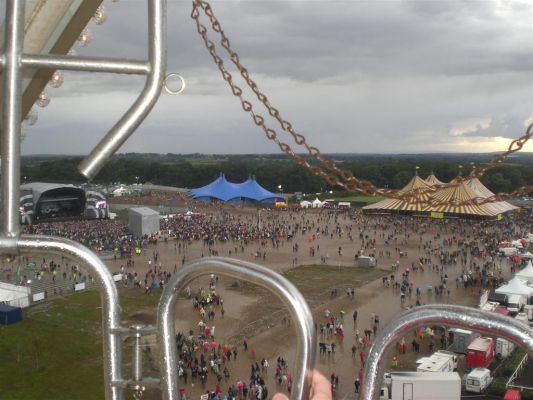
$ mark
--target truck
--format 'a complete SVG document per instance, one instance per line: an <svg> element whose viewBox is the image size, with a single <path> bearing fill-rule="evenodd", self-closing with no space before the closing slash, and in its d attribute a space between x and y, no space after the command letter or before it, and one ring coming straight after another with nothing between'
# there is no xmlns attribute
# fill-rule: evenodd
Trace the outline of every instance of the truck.
<svg viewBox="0 0 533 400"><path fill-rule="evenodd" d="M433 373L429 374L424 372L393 372L385 380L385 386L381 389L380 400L460 400L461 396L461 378L457 372L449 372Z"/></svg>
<svg viewBox="0 0 533 400"><path fill-rule="evenodd" d="M479 333L468 330L457 328L452 328L448 330L449 342L451 343L448 349L456 353L466 354L467 349L471 342L476 338L480 336Z"/></svg>
<svg viewBox="0 0 533 400"><path fill-rule="evenodd" d="M526 314L529 321L533 321L533 304L527 304L525 305L524 306L524 313Z"/></svg>
<svg viewBox="0 0 533 400"><path fill-rule="evenodd" d="M512 315L516 314L520 312L526 303L526 296L524 295L514 294L509 296L508 301L507 308Z"/></svg>
<svg viewBox="0 0 533 400"><path fill-rule="evenodd" d="M495 351L495 355L500 358L506 358L511 355L511 354L514 350L515 346L514 343L502 338L497 338L496 341Z"/></svg>
<svg viewBox="0 0 533 400"><path fill-rule="evenodd" d="M466 354L466 365L467 369L480 368L487 368L492 362L494 357L495 343L494 338L483 337L479 337L474 339L467 349Z"/></svg>
<svg viewBox="0 0 533 400"><path fill-rule="evenodd" d="M509 297L505 294L501 293L497 293L493 290L489 293L488 300L488 301L493 302L497 302L502 306L507 306L508 298Z"/></svg>
<svg viewBox="0 0 533 400"><path fill-rule="evenodd" d="M373 257L368 256L360 255L357 260L359 268L360 267L375 267L377 266L377 262L375 258Z"/></svg>
<svg viewBox="0 0 533 400"><path fill-rule="evenodd" d="M424 358L417 368L417 372L451 372L456 371L457 367L457 357L454 353L445 351L438 351L433 354L429 357Z"/></svg>
<svg viewBox="0 0 533 400"><path fill-rule="evenodd" d="M529 327L529 321L526 313L518 313L515 317L514 316L515 320L522 322L524 324Z"/></svg>
<svg viewBox="0 0 533 400"><path fill-rule="evenodd" d="M480 393L484 392L492 382L492 378L490 370L486 368L474 368L466 377L465 390L469 392Z"/></svg>

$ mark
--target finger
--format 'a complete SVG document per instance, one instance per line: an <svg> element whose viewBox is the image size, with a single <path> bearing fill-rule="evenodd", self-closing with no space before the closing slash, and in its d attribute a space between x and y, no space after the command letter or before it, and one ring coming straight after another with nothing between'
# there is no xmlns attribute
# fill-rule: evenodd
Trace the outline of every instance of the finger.
<svg viewBox="0 0 533 400"><path fill-rule="evenodd" d="M272 400L289 400L287 396L281 393L277 393L273 396Z"/></svg>
<svg viewBox="0 0 533 400"><path fill-rule="evenodd" d="M332 400L331 387L330 382L318 371L314 369L312 378L311 397L312 400Z"/></svg>

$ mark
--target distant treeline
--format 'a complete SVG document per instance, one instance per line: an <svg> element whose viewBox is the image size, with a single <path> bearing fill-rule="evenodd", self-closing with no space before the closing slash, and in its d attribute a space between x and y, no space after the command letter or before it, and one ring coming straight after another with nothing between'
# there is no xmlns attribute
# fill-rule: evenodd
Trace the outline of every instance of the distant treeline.
<svg viewBox="0 0 533 400"><path fill-rule="evenodd" d="M263 186L272 191L278 191L278 185L282 185L284 193L302 192L311 193L332 189L318 178L286 158L262 156L236 156L184 158L171 158L167 155L148 155L132 154L117 156L107 164L94 180L95 183L110 184L119 182L129 184L138 182L189 188L200 187L210 182L223 172L228 180L234 182L242 182L253 174ZM355 176L369 180L378 187L401 188L413 177L417 166L419 175L425 179L432 171L441 181L448 182L460 173L467 175L470 171L468 160L464 160L463 168L459 167L461 160L453 157L453 162L443 161L443 156L434 161L429 157L405 159L389 156L361 157L362 158L342 159L339 165L352 171ZM81 183L87 180L78 173L76 166L82 159L76 157L47 159L27 158L23 159L21 174L23 181L62 182ZM502 166L486 173L481 181L493 192L508 192L521 186L533 184L533 169L531 163L527 161Z"/></svg>

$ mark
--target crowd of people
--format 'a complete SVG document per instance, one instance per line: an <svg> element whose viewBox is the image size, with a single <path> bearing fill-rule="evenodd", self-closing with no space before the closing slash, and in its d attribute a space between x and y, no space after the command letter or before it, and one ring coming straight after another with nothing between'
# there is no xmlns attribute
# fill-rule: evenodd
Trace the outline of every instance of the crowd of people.
<svg viewBox="0 0 533 400"><path fill-rule="evenodd" d="M370 216L352 212L320 211L271 211L234 213L223 208L214 212L190 216L178 215L162 219L160 232L151 237L136 238L128 232L127 223L120 221L74 221L50 222L27 227L25 232L66 237L96 250L113 252L117 257L107 263L117 273L123 273L123 283L146 293L162 288L180 267L191 259L211 255L223 255L254 260L259 253L263 263L269 264L277 253L285 261L286 269L300 264L341 263L352 266L359 254L372 254L387 274L378 282L381 290L396 297L399 308L407 308L430 302L455 302L463 294L475 296L483 289L500 285L513 263L497 256L498 243L533 232L533 217L507 218L500 221L458 220L432 220L399 216ZM250 345L246 339L238 344L216 340L225 337L216 326L216 321L224 317L225 304L217 289L218 280L215 275L206 287L197 291L187 288L187 294L198 318L198 325L191 331L179 333L176 338L179 355L179 373L183 388L182 398L189 396L185 388L198 382L213 400L248 399L264 400L272 394L267 382L275 382L276 389L289 393L292 388L292 379L288 358L279 356L275 362L274 372L269 373L269 361L259 346ZM326 288L334 294L317 327L319 338L319 361L331 372L330 387L332 393L347 392L344 382L354 382L354 390L358 392L362 379L362 371L371 345L380 328L381 309L371 310L371 318L358 319L358 308L364 300L359 298L352 285L346 293L353 305L348 308L337 308L337 288ZM22 271L22 278L77 282L92 279L82 268L68 260L41 259L30 272ZM392 368L401 368L405 353L431 350L448 343L441 333L423 328L398 342ZM237 362L250 364L250 376L238 376L234 373ZM350 350L350 370L342 369L343 346ZM3 268L3 278L14 278L16 267ZM353 316L353 326L346 328L345 315ZM28 265L32 260L20 257L19 265Z"/></svg>

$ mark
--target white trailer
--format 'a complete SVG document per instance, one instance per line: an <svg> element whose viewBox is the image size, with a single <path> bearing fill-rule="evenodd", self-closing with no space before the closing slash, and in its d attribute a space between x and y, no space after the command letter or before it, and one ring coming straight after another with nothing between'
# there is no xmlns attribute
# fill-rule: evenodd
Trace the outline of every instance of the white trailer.
<svg viewBox="0 0 533 400"><path fill-rule="evenodd" d="M533 321L533 305L529 304L527 304L523 307L525 315L526 314L529 321Z"/></svg>
<svg viewBox="0 0 533 400"><path fill-rule="evenodd" d="M457 328L450 328L449 331L450 334L453 338L453 343L450 345L448 350L450 350L456 353L460 353L465 354L467 349L470 344L475 338L480 337L479 333L468 330Z"/></svg>
<svg viewBox="0 0 533 400"><path fill-rule="evenodd" d="M525 295L517 294L513 294L509 296L507 308L511 314L515 314L520 313L525 304L527 304L527 296Z"/></svg>
<svg viewBox="0 0 533 400"><path fill-rule="evenodd" d="M422 362L418 365L417 370L419 372L454 372L457 368L457 357L454 353L450 352L442 352L440 351L433 354L429 357L422 360Z"/></svg>
<svg viewBox="0 0 533 400"><path fill-rule="evenodd" d="M454 372L433 373L429 374L424 372L396 372L390 374L389 384L382 388L380 400L460 400L461 392L461 379L458 373Z"/></svg>
<svg viewBox="0 0 533 400"><path fill-rule="evenodd" d="M361 255L358 258L358 266L361 267L376 267L377 265L376 259L373 257Z"/></svg>
<svg viewBox="0 0 533 400"><path fill-rule="evenodd" d="M497 338L496 342L495 355L499 357L506 358L511 355L511 354L514 350L514 343L502 338Z"/></svg>
<svg viewBox="0 0 533 400"><path fill-rule="evenodd" d="M466 376L465 390L469 392L480 393L484 392L491 383L492 382L492 378L490 370L485 368L475 368Z"/></svg>

